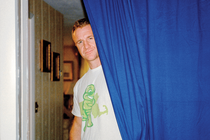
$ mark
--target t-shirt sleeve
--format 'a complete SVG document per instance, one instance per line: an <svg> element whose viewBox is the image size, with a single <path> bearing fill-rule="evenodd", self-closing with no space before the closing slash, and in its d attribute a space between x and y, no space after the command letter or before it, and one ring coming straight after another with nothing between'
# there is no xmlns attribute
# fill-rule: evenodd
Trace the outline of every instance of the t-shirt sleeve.
<svg viewBox="0 0 210 140"><path fill-rule="evenodd" d="M74 92L73 105L72 114L78 117L82 117L80 112L79 99L77 96L78 92L77 87L79 85L76 84L74 88Z"/></svg>

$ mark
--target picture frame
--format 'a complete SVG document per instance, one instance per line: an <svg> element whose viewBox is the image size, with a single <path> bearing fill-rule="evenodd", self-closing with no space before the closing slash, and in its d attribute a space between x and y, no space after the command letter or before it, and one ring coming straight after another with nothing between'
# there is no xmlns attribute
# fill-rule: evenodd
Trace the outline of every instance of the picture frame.
<svg viewBox="0 0 210 140"><path fill-rule="evenodd" d="M51 43L48 41L42 39L40 42L40 68L41 72L51 72Z"/></svg>
<svg viewBox="0 0 210 140"><path fill-rule="evenodd" d="M74 79L73 74L74 76L73 71L73 61L64 61L64 62L63 66L64 64L63 70L63 74L64 76L63 77L64 81L73 81L73 77Z"/></svg>
<svg viewBox="0 0 210 140"><path fill-rule="evenodd" d="M55 52L51 52L51 81L60 81L60 54Z"/></svg>

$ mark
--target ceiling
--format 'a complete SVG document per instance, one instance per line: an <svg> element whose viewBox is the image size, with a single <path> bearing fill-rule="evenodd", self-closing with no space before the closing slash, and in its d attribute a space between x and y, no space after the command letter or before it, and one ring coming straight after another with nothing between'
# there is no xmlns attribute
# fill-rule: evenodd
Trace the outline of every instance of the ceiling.
<svg viewBox="0 0 210 140"><path fill-rule="evenodd" d="M56 10L63 14L64 18L64 28L63 32L64 36L64 46L74 46L74 44L71 38L71 30L75 21L84 17L85 17L83 5L81 1L82 0L44 0L44 1Z"/></svg>

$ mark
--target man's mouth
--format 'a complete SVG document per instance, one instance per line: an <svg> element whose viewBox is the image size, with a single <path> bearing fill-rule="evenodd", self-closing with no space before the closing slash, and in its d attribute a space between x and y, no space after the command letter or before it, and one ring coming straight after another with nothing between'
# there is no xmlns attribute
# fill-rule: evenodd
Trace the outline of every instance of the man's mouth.
<svg viewBox="0 0 210 140"><path fill-rule="evenodd" d="M93 50L93 49L89 50L88 50L84 53L86 54L90 54Z"/></svg>

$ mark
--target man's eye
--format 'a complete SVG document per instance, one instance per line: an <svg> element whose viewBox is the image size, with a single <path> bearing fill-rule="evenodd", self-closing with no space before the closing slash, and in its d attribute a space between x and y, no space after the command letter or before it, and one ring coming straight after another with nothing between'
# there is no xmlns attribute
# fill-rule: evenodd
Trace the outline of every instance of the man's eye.
<svg viewBox="0 0 210 140"><path fill-rule="evenodd" d="M89 37L90 40L95 38L93 38L93 37Z"/></svg>
<svg viewBox="0 0 210 140"><path fill-rule="evenodd" d="M76 42L79 44L80 44L84 41L78 41L80 42Z"/></svg>

